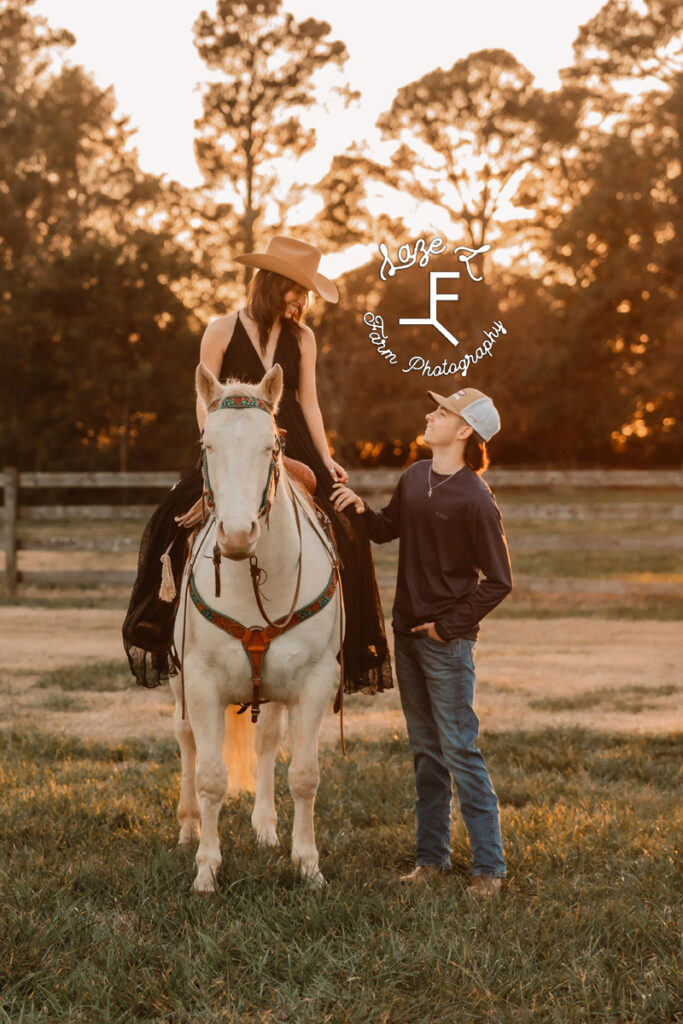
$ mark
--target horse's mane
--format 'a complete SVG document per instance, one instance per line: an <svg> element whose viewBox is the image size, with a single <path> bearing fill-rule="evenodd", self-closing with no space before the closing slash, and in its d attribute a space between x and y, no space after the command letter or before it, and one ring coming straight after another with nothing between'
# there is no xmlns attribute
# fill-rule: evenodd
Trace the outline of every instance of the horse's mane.
<svg viewBox="0 0 683 1024"><path fill-rule="evenodd" d="M237 378L228 378L225 382L221 384L223 398L228 396L241 395L253 396L261 398L270 406L270 403L263 397L261 383L253 384L243 381ZM277 410L278 402L275 409L270 408L274 415ZM274 423L275 430L277 429L275 422Z"/></svg>
<svg viewBox="0 0 683 1024"><path fill-rule="evenodd" d="M258 395L260 388L260 384L251 384L236 378L228 378L223 384L223 395L233 395L243 393L249 395Z"/></svg>

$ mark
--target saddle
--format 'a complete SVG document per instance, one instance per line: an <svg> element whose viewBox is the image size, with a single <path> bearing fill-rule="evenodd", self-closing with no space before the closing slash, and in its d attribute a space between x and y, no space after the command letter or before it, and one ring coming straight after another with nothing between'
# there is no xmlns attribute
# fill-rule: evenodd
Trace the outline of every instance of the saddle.
<svg viewBox="0 0 683 1024"><path fill-rule="evenodd" d="M292 459L287 456L283 456L285 469L289 476L299 482L311 496L315 494L317 484L315 475L309 466L299 461Z"/></svg>

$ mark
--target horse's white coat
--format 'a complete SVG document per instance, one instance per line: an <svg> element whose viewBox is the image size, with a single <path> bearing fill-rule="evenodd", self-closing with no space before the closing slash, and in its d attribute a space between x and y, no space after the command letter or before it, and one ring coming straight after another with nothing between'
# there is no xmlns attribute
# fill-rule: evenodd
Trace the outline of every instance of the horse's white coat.
<svg viewBox="0 0 683 1024"><path fill-rule="evenodd" d="M283 470L270 513L270 528L257 515L266 481L275 434L275 421L259 409L218 409L207 416L204 434L217 523L210 531L193 569L198 591L209 604L247 626L265 626L253 594L248 557L253 552L268 576L262 587L270 620L288 614L294 594L299 546L293 507L293 490ZM291 751L289 782L295 809L291 857L301 874L314 884L323 884L314 837L313 804L319 781L317 746L319 726L334 694L338 671L340 598L338 587L327 607L274 640L264 658L261 698L276 702L264 705L257 725L252 725L248 712L236 720L240 729L251 729L257 756L256 798L251 821L261 844L277 844L273 781L274 759L281 740L285 706L288 713ZM180 677L171 680L176 700L175 725L181 753L182 769L178 819L180 823L179 844L188 844L199 836L195 890L202 893L215 891L215 874L221 861L217 830L218 815L226 792L227 774L222 754L227 707L252 700L251 666L241 643L206 620L188 598L184 646L184 675L187 718L182 720ZM302 555L301 584L297 608L320 595L330 577L331 559L319 531L300 507ZM234 381L222 386L201 363L197 370L197 391L207 408L216 398L231 394L258 395L276 409L282 390L282 371L277 363L257 386ZM216 538L225 557L221 561L221 597L215 597L214 568L210 557ZM183 614L187 581L184 577L175 631L176 650L181 651ZM229 751L228 768L235 750Z"/></svg>

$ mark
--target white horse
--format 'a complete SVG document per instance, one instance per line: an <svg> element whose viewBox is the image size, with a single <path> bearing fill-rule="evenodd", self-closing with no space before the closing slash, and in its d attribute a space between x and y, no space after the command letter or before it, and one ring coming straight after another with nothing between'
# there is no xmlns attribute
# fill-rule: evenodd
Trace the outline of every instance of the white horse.
<svg viewBox="0 0 683 1024"><path fill-rule="evenodd" d="M197 392L208 411L204 432L205 482L214 516L198 534L183 578L174 640L183 660L183 673L170 681L176 698L175 727L180 747L182 770L178 818L180 825L179 845L187 845L199 836L194 887L198 893L212 893L221 856L217 830L218 818L230 774L233 790L243 783L245 762L256 753L256 795L251 821L261 845L278 843L274 797L274 762L281 740L285 706L288 712L291 754L289 782L295 808L291 857L303 877L316 886L324 884L314 837L313 806L319 780L317 746L320 724L335 692L342 610L339 586L330 587L333 551L307 500L284 473L275 416L282 391L282 369L276 363L257 386L233 381L223 386L202 363L196 371ZM247 627L265 627L253 590L249 558L254 555L267 575L263 584L267 615L274 622L303 607L303 619L273 639L263 658L261 697L266 702L255 726L247 713L236 717L236 705L253 701L253 666L242 642L215 624L231 619ZM299 567L300 592L294 600Z"/></svg>

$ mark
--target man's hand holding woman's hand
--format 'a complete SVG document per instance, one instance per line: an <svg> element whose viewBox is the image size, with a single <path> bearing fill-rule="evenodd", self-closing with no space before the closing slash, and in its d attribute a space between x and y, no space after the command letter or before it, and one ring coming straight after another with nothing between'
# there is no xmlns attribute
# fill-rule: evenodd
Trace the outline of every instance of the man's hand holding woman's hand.
<svg viewBox="0 0 683 1024"><path fill-rule="evenodd" d="M353 491L347 486L345 486L341 483L336 483L331 492L331 496L335 510L340 511L347 507L348 505L353 504L356 512L360 515L364 510L365 506L363 500Z"/></svg>

